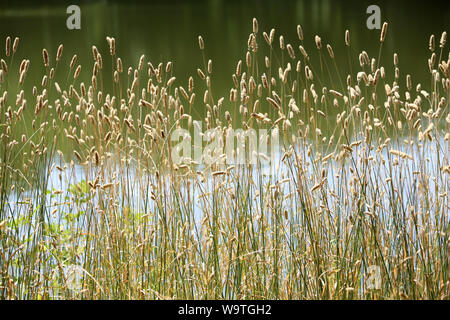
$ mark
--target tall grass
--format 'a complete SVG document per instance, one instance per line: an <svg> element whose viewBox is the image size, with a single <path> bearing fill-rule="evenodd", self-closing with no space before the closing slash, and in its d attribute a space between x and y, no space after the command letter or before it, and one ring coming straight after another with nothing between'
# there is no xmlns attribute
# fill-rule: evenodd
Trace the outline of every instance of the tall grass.
<svg viewBox="0 0 450 320"><path fill-rule="evenodd" d="M104 58L94 45L92 53L94 60L89 84L80 81L91 69L77 65L75 56L64 66L63 46L59 46L54 60L46 49L42 52L45 71L41 84L28 83L26 77L30 63L25 59L19 66L13 59L19 42L8 40L0 74L0 241L1 299L449 299L449 165L448 156L450 116L448 110L450 84L445 32L437 45L430 39L429 79L417 79L407 74L405 86L400 86L399 56L394 57L394 70L384 70L380 60L387 24L383 27L378 58L371 58L364 50L357 56L348 31L345 36L349 65L335 63L339 52L315 36L316 47L307 48L300 25L297 29L299 38L290 44L282 36L275 38L275 30L260 35L255 18L245 58L237 64L229 97L217 98L211 84L214 70L203 39L199 37L202 67L182 87L174 77L173 62L153 64L142 56L137 66L125 71L113 38L106 38L111 49ZM173 163L171 133L177 128L193 129L193 120L202 120L205 129L250 128L279 128L282 144L280 161L267 168L253 164L224 166L219 163L206 166L190 161L181 165ZM67 268L74 265L82 268L80 284L74 288Z"/></svg>

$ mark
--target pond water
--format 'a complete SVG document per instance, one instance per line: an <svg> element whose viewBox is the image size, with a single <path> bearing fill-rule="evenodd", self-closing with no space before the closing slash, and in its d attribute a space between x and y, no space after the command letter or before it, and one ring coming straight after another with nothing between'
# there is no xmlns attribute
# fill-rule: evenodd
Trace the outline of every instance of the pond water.
<svg viewBox="0 0 450 320"><path fill-rule="evenodd" d="M45 70L42 61L42 49L46 47L52 60L60 43L65 46L59 68L61 72L56 77L61 84L65 83L68 66L73 55L77 54L77 64L82 64L82 71L78 82L90 83L93 62L91 47L95 44L103 55L105 66L111 64L106 36L116 38L117 56L123 60L125 70L130 66L136 67L142 54L156 66L160 62L174 61L173 74L177 79L177 85L187 86L189 75L198 80L196 70L203 67L203 61L197 40L198 35L202 35L206 45L206 58L213 60L212 90L215 97L228 97L233 84L231 75L235 71L237 60L245 60L248 36L252 29L252 17L258 18L260 33L276 28L275 40L282 34L286 43L291 43L299 56L296 26L301 23L305 37L304 46L310 54L312 62L319 64L314 43L314 35L320 35L324 44L330 43L333 47L343 82L350 72L344 41L345 30L349 28L352 46L351 57L354 70L358 64L358 54L365 49L370 57L378 57L380 30L370 30L365 26L369 14L365 13L372 1L333 1L329 0L309 1L302 0L284 1L235 1L214 0L208 1L92 1L81 1L81 30L69 30L66 26L66 9L70 2L60 1L47 1L46 5L36 4L32 1L0 3L0 39L20 37L19 49L15 57L16 64L25 59L30 59L30 68L25 81L26 86L40 85ZM431 34L435 34L438 42L441 32L447 30L450 19L450 7L444 2L432 3L413 1L377 1L381 11L381 22L389 21L388 33L381 58L381 64L385 66L387 79L393 79L393 54L398 52L400 75L399 85L404 87L406 74L413 74L413 84L429 85L429 72L427 62L429 57L428 42ZM205 108L199 105L201 99L197 98L192 115L199 120L205 115ZM104 67L103 73L104 88L111 87L111 68ZM267 47L261 35L259 40L260 60L263 65L263 56L267 54ZM200 96L205 86L196 80L196 90ZM26 116L32 120L34 108L29 107ZM329 76L323 76L322 81L325 86L330 85ZM10 83L18 80L18 73L10 75ZM24 93L32 102L30 89ZM9 94L13 93L15 86L10 85ZM105 89L105 94L112 91Z"/></svg>

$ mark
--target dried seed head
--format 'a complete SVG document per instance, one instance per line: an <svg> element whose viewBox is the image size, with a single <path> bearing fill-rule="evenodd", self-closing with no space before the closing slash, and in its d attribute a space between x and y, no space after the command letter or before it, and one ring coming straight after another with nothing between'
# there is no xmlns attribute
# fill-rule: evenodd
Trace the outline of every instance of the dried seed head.
<svg viewBox="0 0 450 320"><path fill-rule="evenodd" d="M1 60L1 64L3 72L6 74L8 73L8 70L6 62L2 59Z"/></svg>
<svg viewBox="0 0 450 320"><path fill-rule="evenodd" d="M103 68L102 57L100 53L98 53L97 56L97 62L100 70Z"/></svg>
<svg viewBox="0 0 450 320"><path fill-rule="evenodd" d="M237 96L237 92L236 94L237 90L235 89L231 89L230 92L230 102L236 102Z"/></svg>
<svg viewBox="0 0 450 320"><path fill-rule="evenodd" d="M301 62L299 59L296 66L296 72L301 72Z"/></svg>
<svg viewBox="0 0 450 320"><path fill-rule="evenodd" d="M350 46L350 39L349 30L346 30L345 33L345 42L346 46Z"/></svg>
<svg viewBox="0 0 450 320"><path fill-rule="evenodd" d="M98 152L96 150L94 153L94 159L95 161L94 163L97 167L100 163L100 157Z"/></svg>
<svg viewBox="0 0 450 320"><path fill-rule="evenodd" d="M343 97L343 94L334 90L330 90L328 91L336 97L341 98Z"/></svg>
<svg viewBox="0 0 450 320"><path fill-rule="evenodd" d="M195 98L195 93L192 93L191 98L190 96L189 104L192 105L194 104Z"/></svg>
<svg viewBox="0 0 450 320"><path fill-rule="evenodd" d="M121 58L117 58L117 71L120 73L124 72L123 71L123 67Z"/></svg>
<svg viewBox="0 0 450 320"><path fill-rule="evenodd" d="M197 69L197 72L200 78L203 80L205 79L205 75L201 69Z"/></svg>
<svg viewBox="0 0 450 320"><path fill-rule="evenodd" d="M444 47L446 42L447 33L448 32L444 31L441 36L440 43L440 48L443 48Z"/></svg>
<svg viewBox="0 0 450 320"><path fill-rule="evenodd" d="M322 48L321 39L317 34L315 37L315 41L317 49L321 50L320 49Z"/></svg>
<svg viewBox="0 0 450 320"><path fill-rule="evenodd" d="M275 29L271 29L269 36L270 44L272 44L274 39L275 31Z"/></svg>
<svg viewBox="0 0 450 320"><path fill-rule="evenodd" d="M334 53L332 48L331 45L327 44L327 49L332 60L333 58L334 60Z"/></svg>
<svg viewBox="0 0 450 320"><path fill-rule="evenodd" d="M43 59L45 67L48 67L49 65L49 58L47 50L44 48L42 51Z"/></svg>
<svg viewBox="0 0 450 320"><path fill-rule="evenodd" d="M96 46L94 44L92 47L92 52L94 60L97 60L98 50Z"/></svg>
<svg viewBox="0 0 450 320"><path fill-rule="evenodd" d="M54 84L56 89L59 94L61 94L61 92L62 92L60 87L58 83L56 81Z"/></svg>
<svg viewBox="0 0 450 320"><path fill-rule="evenodd" d="M19 79L19 83L22 84L23 84L23 82L25 79L25 74L27 73L26 70L22 70L24 71L20 73Z"/></svg>
<svg viewBox="0 0 450 320"><path fill-rule="evenodd" d="M295 60L295 54L293 49L291 45L289 43L287 46L288 53L291 58L291 59Z"/></svg>
<svg viewBox="0 0 450 320"><path fill-rule="evenodd" d="M11 38L9 35L6 39L6 56L9 57L11 53Z"/></svg>
<svg viewBox="0 0 450 320"><path fill-rule="evenodd" d="M96 62L94 63L93 72L93 76L94 76L96 77L98 73L98 62Z"/></svg>
<svg viewBox="0 0 450 320"><path fill-rule="evenodd" d="M212 59L208 60L208 73L211 74L212 72L212 60L210 60Z"/></svg>
<svg viewBox="0 0 450 320"><path fill-rule="evenodd" d="M258 31L258 23L256 18L253 18L253 33L255 33L255 35Z"/></svg>
<svg viewBox="0 0 450 320"><path fill-rule="evenodd" d="M284 37L281 35L279 39L280 45L280 49L283 50L285 49Z"/></svg>
<svg viewBox="0 0 450 320"><path fill-rule="evenodd" d="M240 76L241 74L242 65L242 61L240 60L239 59L236 69L236 76Z"/></svg>
<svg viewBox="0 0 450 320"><path fill-rule="evenodd" d="M75 54L72 58L70 64L70 69L71 69L73 68L75 64L77 59L77 55Z"/></svg>
<svg viewBox="0 0 450 320"><path fill-rule="evenodd" d="M74 74L74 79L76 79L79 75L81 71L81 65L78 65Z"/></svg>
<svg viewBox="0 0 450 320"><path fill-rule="evenodd" d="M204 50L204 42L202 37L201 35L199 36L198 37L199 46L200 50Z"/></svg>
<svg viewBox="0 0 450 320"><path fill-rule="evenodd" d="M305 66L305 75L307 79L312 81L313 80L313 76L312 72L308 66Z"/></svg>
<svg viewBox="0 0 450 320"><path fill-rule="evenodd" d="M189 96L185 89L181 86L179 88L181 93L186 100L189 100Z"/></svg>
<svg viewBox="0 0 450 320"><path fill-rule="evenodd" d="M265 32L263 32L263 36L267 44L270 46L271 44L268 34Z"/></svg>
<svg viewBox="0 0 450 320"><path fill-rule="evenodd" d="M74 154L80 163L81 161L82 163L82 158L80 154L75 150L74 149Z"/></svg>
<svg viewBox="0 0 450 320"><path fill-rule="evenodd" d="M13 53L15 53L18 47L19 42L19 38L17 36L14 40L13 45Z"/></svg>
<svg viewBox="0 0 450 320"><path fill-rule="evenodd" d="M431 35L429 41L429 47L430 51L434 52L435 48L435 36L433 35Z"/></svg>
<svg viewBox="0 0 450 320"><path fill-rule="evenodd" d="M411 80L411 76L408 74L406 77L406 82L408 90L411 90L412 88Z"/></svg>
<svg viewBox="0 0 450 320"><path fill-rule="evenodd" d="M300 41L303 41L303 33L301 25L297 25L297 33Z"/></svg>
<svg viewBox="0 0 450 320"><path fill-rule="evenodd" d="M190 76L189 79L188 88L189 92L192 92L194 88L194 81L192 76Z"/></svg>
<svg viewBox="0 0 450 320"><path fill-rule="evenodd" d="M265 87L263 88L268 88L268 83L267 78L265 73L263 73L263 75L261 77L263 86Z"/></svg>
<svg viewBox="0 0 450 320"><path fill-rule="evenodd" d="M107 41L110 47L110 53L113 57L115 54L115 38L111 37L107 37Z"/></svg>
<svg viewBox="0 0 450 320"><path fill-rule="evenodd" d="M247 67L250 67L251 63L251 56L249 51L247 51L246 56L246 63Z"/></svg>
<svg viewBox="0 0 450 320"><path fill-rule="evenodd" d="M141 55L140 60L139 58L138 70L141 71L144 65L144 63L145 55ZM168 72L171 70L167 71L167 70L166 68L166 72ZM168 64L169 66L170 61Z"/></svg>
<svg viewBox="0 0 450 320"><path fill-rule="evenodd" d="M380 36L380 42L384 42L387 30L388 23L386 22L384 22L382 28Z"/></svg>
<svg viewBox="0 0 450 320"><path fill-rule="evenodd" d="M281 107L280 106L277 101L276 101L273 99L269 97L267 97L266 100L274 107L278 110L280 110Z"/></svg>
<svg viewBox="0 0 450 320"><path fill-rule="evenodd" d="M60 44L57 51L56 59L57 63L60 59L62 55L63 50L63 46L64 45Z"/></svg>
<svg viewBox="0 0 450 320"><path fill-rule="evenodd" d="M300 51L305 58L309 57L308 56L308 55L306 51L302 45L300 45L299 48Z"/></svg>

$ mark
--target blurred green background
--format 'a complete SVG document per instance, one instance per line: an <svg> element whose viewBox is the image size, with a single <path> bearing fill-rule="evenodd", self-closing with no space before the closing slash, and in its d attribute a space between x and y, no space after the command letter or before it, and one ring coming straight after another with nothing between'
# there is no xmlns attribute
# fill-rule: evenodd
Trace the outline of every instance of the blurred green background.
<svg viewBox="0 0 450 320"><path fill-rule="evenodd" d="M350 29L353 79L359 70L358 55L363 49L372 57L378 57L380 30L370 30L366 27L367 7L375 3L381 10L381 20L390 23L380 63L385 66L387 80L392 82L394 77L393 56L395 51L399 54L400 86L404 86L406 74L411 74L414 87L419 81L423 88L429 90L430 78L427 61L430 55L428 47L430 34L435 34L437 48L442 31L449 31L450 11L448 4L444 2L340 0L296 0L238 1L232 0L186 1L57 1L50 1L8 1L0 3L0 38L2 42L0 57L5 59L4 40L7 36L20 37L19 49L14 58L14 70L9 76L9 92L12 105L19 74L17 70L22 59L29 59L31 63L25 82L27 103L25 127L34 116L34 99L31 95L32 86L40 87L42 77L45 72L42 57L42 49L47 48L53 65L59 43L64 43L64 51L55 78L65 90L72 81L66 82L69 62L74 54L78 55L77 64L82 64L82 73L76 84L77 89L82 80L88 85L91 80L93 61L91 46L96 45L103 56L105 93L111 93L111 61L106 36L116 37L116 55L122 59L126 71L130 65L136 68L141 54L156 67L161 62L174 61L173 74L177 79L175 85L187 87L189 75L194 77L197 97L192 114L196 121L206 114L202 101L204 87L196 73L197 68L203 68L203 61L197 38L201 34L205 41L207 59L213 59L212 89L215 98L225 97L225 106L229 105L229 90L234 86L231 76L239 59L245 60L248 36L252 29L252 17L259 20L258 51L260 67L264 67L264 55L269 54L261 32L276 28L275 41L276 52L275 60L281 61L278 37L283 34L286 42L292 44L299 59L300 55L296 26L301 23L305 37L304 45L316 67L319 62L313 36L320 35L324 48L329 42L333 47L343 82L350 71L344 39L345 30ZM69 30L66 26L67 15L66 8L72 4L77 4L81 9L81 30ZM330 86L326 72L322 70L322 78L324 85ZM333 128L334 118L328 117L326 127ZM290 60L285 53L284 66ZM443 53L448 56L448 45ZM57 96L51 96L51 105Z"/></svg>
<svg viewBox="0 0 450 320"><path fill-rule="evenodd" d="M366 26L368 5L377 4L381 9L381 20L390 22L383 57L386 67L392 65L392 55L395 50L399 55L402 80L407 72L419 76L427 76L428 41L430 34L434 33L438 41L442 31L449 29L450 9L446 2L414 1L382 1L292 0L245 1L223 0L199 1L130 1L2 1L0 5L0 38L3 42L7 35L21 37L16 62L26 58L31 61L30 70L26 83L39 84L43 73L42 48L46 47L53 58L59 43L64 43L64 63L68 63L75 52L78 56L78 61L84 68L83 73L87 82L93 63L91 47L95 43L108 64L108 51L106 36L116 37L117 54L124 62L124 67L137 64L141 53L155 65L162 61L173 61L178 84L186 86L188 75L194 75L197 68L203 65L196 37L201 34L205 38L207 56L214 61L213 85L217 96L228 96L229 88L233 85L231 76L239 59L244 59L253 16L258 19L260 32L276 28L276 39L283 33L287 43L292 43L299 56L296 24L302 24L307 50L314 56L314 35L320 35L323 42L332 44L337 58L346 61L344 39L345 30L350 29L354 61L356 66L359 52L366 50L370 56L377 56L379 43L379 30L369 30ZM81 30L67 30L66 25L66 7L72 3L81 7ZM260 37L260 47L265 47L264 40ZM5 56L3 47L0 56Z"/></svg>

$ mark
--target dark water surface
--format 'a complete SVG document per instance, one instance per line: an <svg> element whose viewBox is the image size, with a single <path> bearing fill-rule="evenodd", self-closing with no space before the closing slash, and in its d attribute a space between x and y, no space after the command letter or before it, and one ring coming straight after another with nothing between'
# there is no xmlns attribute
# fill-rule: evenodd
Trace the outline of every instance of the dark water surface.
<svg viewBox="0 0 450 320"><path fill-rule="evenodd" d="M0 3L0 38L3 42L6 36L20 37L19 49L14 58L14 71L23 59L29 59L31 63L25 82L25 92L31 105L28 109L28 117L33 117L32 86L39 86L45 70L42 60L42 49L46 48L53 60L59 43L64 43L64 51L55 78L65 90L71 84L66 82L69 62L74 53L78 55L77 64L82 64L82 74L75 84L78 88L80 82L90 83L93 63L91 45L96 45L102 54L104 62L103 77L105 93L111 92L111 61L106 36L115 37L118 57L122 59L125 71L130 66L136 67L142 53L156 66L160 62L173 61L177 85L187 86L189 76L195 76L197 97L193 117L199 119L205 112L204 106L200 105L204 88L196 73L197 68L203 68L203 61L196 37L201 34L205 39L207 59L213 59L212 89L215 97L225 97L228 102L229 91L233 86L232 75L239 59L245 60L248 36L252 29L252 18L256 17L259 22L259 63L263 68L267 47L262 36L263 31L269 32L272 27L276 29L275 42L278 47L278 36L284 35L286 43L291 43L300 58L299 43L296 31L297 23L302 25L305 38L304 45L314 63L319 64L317 51L314 44L314 35L320 35L324 46L329 42L333 47L343 83L350 70L344 40L345 29L349 29L351 37L351 58L354 78L359 70L358 55L363 49L372 57L378 57L380 30L368 30L366 23L368 16L366 10L369 5L376 4L381 8L381 21L388 21L389 27L380 62L385 66L387 79L393 79L393 53L399 54L400 86L404 86L406 74L411 74L414 87L419 81L427 91L430 85L430 75L427 63L430 53L428 46L430 34L435 34L437 47L442 31L449 29L450 7L445 2L375 1L335 1L327 0L309 1L305 0L287 1L274 0L262 1L236 1L212 0L211 1L82 1L79 5L81 9L81 30L69 30L66 26L66 7L73 3L62 1L35 2L29 1L22 2L8 1ZM9 75L9 95L13 96L19 73ZM285 65L289 61L286 53L284 59L277 48L277 59ZM322 79L324 85L331 86L326 72ZM338 84L337 75L333 74L334 79ZM3 47L0 56L4 57Z"/></svg>
<svg viewBox="0 0 450 320"><path fill-rule="evenodd" d="M197 68L204 66L196 39L201 34L205 38L207 56L214 61L213 79L216 96L228 94L229 88L233 85L231 76L239 59L245 59L248 35L252 30L252 18L256 17L259 22L260 36L263 31L269 32L272 27L276 29L276 39L283 33L287 43L292 43L299 56L296 25L301 23L305 36L305 48L314 56L314 35L320 35L323 43L332 43L337 58L346 61L344 34L346 29L350 29L354 61L356 66L359 52L366 50L370 57L377 56L379 45L379 30L369 30L366 26L368 5L377 4L381 9L381 20L390 22L382 59L387 69L391 65L393 52L399 53L399 67L404 76L408 73L429 78L427 63L429 57L428 42L430 34L435 34L437 44L441 33L449 28L450 8L446 2L410 1L338 1L327 0L309 1L305 0L287 1L274 0L262 1L237 1L213 0L207 1L86 1L79 3L81 10L81 30L67 30L66 25L66 7L73 2L55 1L42 6L43 1L29 3L13 1L0 3L0 39L4 40L7 35L20 37L20 46L16 58L19 64L24 57L31 61L30 73L27 77L27 84L40 83L44 68L42 61L42 48L47 48L52 58L59 44L64 43L63 64L67 65L73 54L77 54L79 63L86 67L83 75L89 80L92 63L91 45L97 45L108 66L108 47L105 36L116 37L117 55L122 58L125 67L137 64L141 53L154 64L171 60L174 64L174 73L184 86L189 75L194 75ZM261 36L258 42L261 48L266 46ZM5 56L2 48L1 56Z"/></svg>

